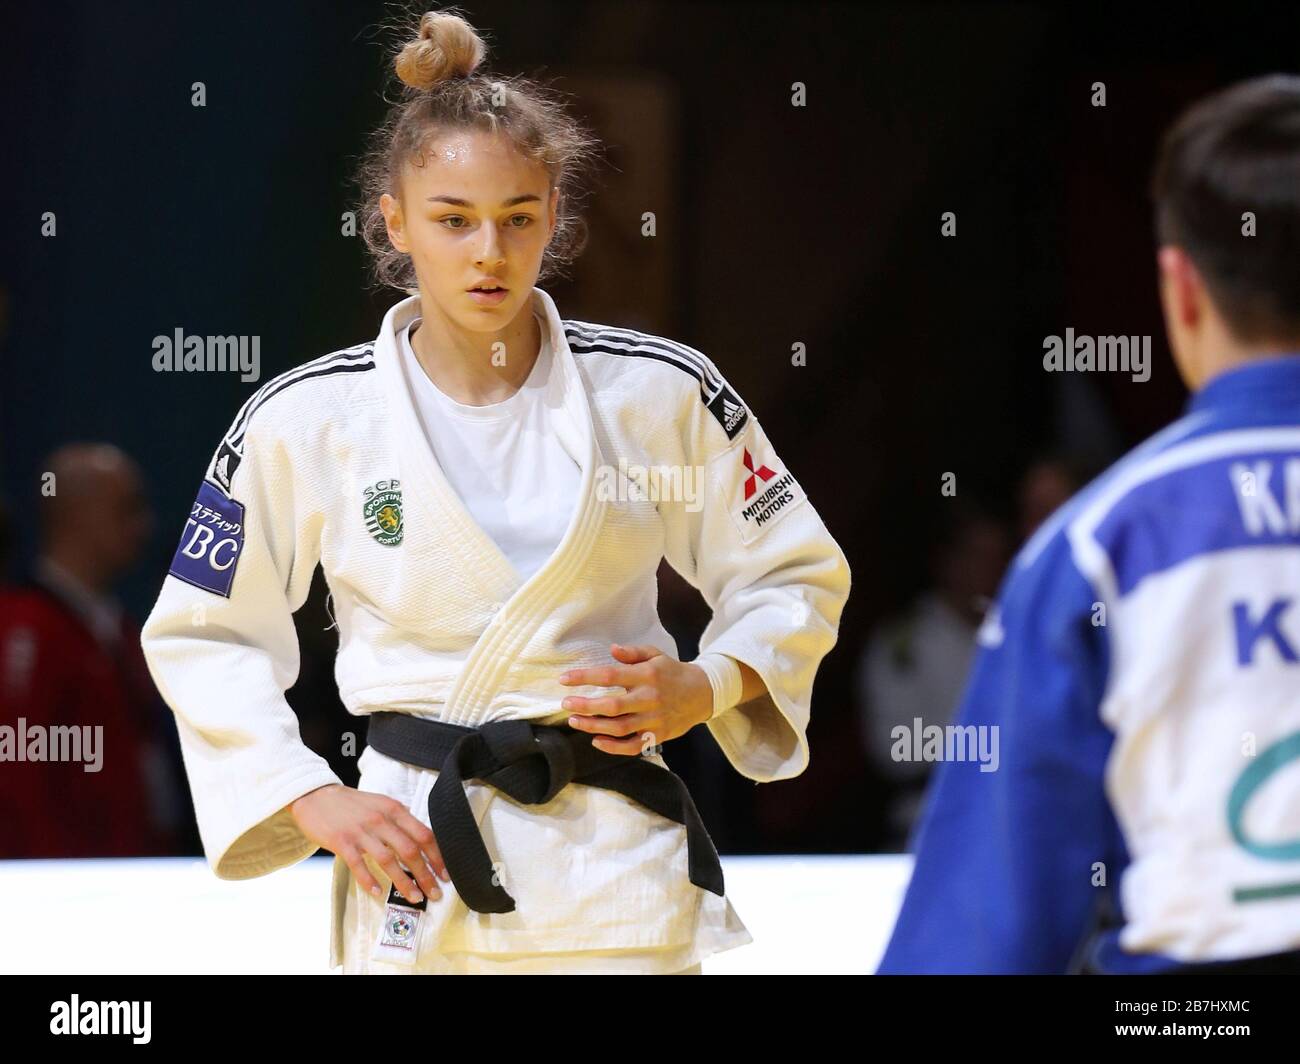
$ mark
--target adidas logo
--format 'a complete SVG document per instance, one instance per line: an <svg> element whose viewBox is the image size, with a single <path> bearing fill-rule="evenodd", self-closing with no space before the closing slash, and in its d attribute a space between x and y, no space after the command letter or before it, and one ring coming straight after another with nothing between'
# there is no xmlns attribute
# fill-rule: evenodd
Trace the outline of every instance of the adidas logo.
<svg viewBox="0 0 1300 1064"><path fill-rule="evenodd" d="M222 441L220 450L211 468L210 481L218 487L229 497L231 487L231 481L242 460L239 451L232 447L228 439Z"/></svg>
<svg viewBox="0 0 1300 1064"><path fill-rule="evenodd" d="M748 422L750 413L734 393L724 385L715 392L706 404L709 411L723 428L729 440L734 440Z"/></svg>
<svg viewBox="0 0 1300 1064"><path fill-rule="evenodd" d="M723 400L723 407L725 419L725 428L729 432L733 429L744 413L743 407L731 402L724 397Z"/></svg>

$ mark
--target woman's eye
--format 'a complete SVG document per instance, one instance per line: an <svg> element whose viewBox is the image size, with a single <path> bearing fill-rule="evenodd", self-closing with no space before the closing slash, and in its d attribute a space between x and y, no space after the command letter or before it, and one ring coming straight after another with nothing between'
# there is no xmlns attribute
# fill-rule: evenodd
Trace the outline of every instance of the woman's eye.
<svg viewBox="0 0 1300 1064"><path fill-rule="evenodd" d="M446 216L438 221L446 227L457 230L466 227L466 219L462 216ZM510 220L512 228L521 229L526 227L534 221L530 215L515 215Z"/></svg>

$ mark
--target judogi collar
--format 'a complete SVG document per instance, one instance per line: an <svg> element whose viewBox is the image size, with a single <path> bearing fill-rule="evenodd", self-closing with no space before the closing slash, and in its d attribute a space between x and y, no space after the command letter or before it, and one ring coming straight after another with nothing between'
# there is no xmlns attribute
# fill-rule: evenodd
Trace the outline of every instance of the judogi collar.
<svg viewBox="0 0 1300 1064"><path fill-rule="evenodd" d="M546 563L525 582L495 542L472 517L442 471L421 428L414 401L403 378L398 345L400 332L422 311L418 294L393 305L385 316L375 347L375 360L394 424L403 492L447 535L446 549L461 560L465 574L478 583L488 598L498 603L497 612L474 646L443 706L443 720L453 723L471 721L488 707L515 658L585 569L604 522L607 504L594 487L603 458L594 432L588 397L554 302L542 289L533 288L533 310L546 317L554 361L543 400L560 408L563 416L556 419L560 441L582 469L576 507L563 538Z"/></svg>

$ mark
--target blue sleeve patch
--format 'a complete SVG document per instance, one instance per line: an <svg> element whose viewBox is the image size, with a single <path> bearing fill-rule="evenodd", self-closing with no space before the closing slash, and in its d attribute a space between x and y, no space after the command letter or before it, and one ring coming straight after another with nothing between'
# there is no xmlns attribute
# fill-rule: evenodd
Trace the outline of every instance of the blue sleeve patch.
<svg viewBox="0 0 1300 1064"><path fill-rule="evenodd" d="M244 505L226 496L205 479L201 485L168 573L187 583L229 598L237 563L244 544Z"/></svg>

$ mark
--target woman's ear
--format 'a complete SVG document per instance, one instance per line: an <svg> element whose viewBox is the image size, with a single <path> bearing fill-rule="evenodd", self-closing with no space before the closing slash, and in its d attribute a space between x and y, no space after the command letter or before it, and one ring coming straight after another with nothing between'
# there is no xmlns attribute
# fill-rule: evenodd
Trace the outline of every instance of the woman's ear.
<svg viewBox="0 0 1300 1064"><path fill-rule="evenodd" d="M390 194L386 193L380 197L379 205L385 219L389 239L395 249L404 253L409 253L409 249L406 244L404 234L404 227L400 202Z"/></svg>
<svg viewBox="0 0 1300 1064"><path fill-rule="evenodd" d="M557 185L551 192L549 212L548 244L553 235L558 222L558 205L560 193L560 189Z"/></svg>

